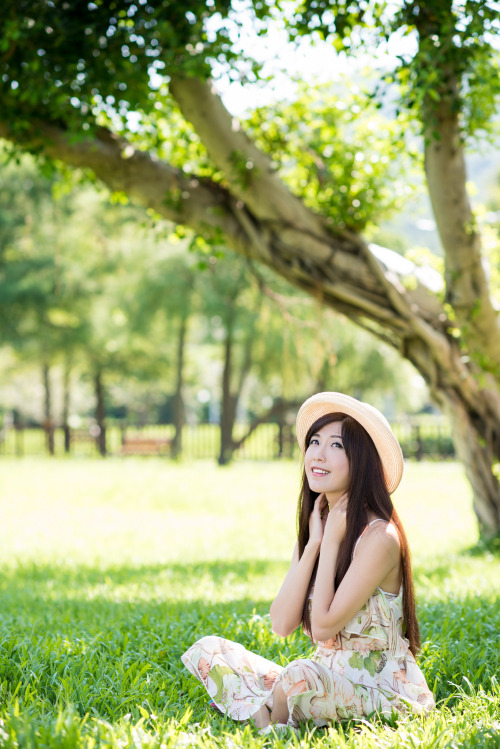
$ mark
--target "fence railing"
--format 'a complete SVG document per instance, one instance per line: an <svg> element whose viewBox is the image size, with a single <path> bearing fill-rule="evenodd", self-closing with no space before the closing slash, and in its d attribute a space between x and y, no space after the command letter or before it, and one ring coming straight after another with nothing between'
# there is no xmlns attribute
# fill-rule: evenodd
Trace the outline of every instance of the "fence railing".
<svg viewBox="0 0 500 749"><path fill-rule="evenodd" d="M98 431L95 424L87 428L71 429L55 428L50 430L39 427L13 427L0 431L0 455L21 457L51 454L58 456L99 456ZM456 457L449 427L446 422L435 420L422 423L409 421L392 423L393 429L400 442L405 457L415 459L443 459ZM267 460L282 457L289 458L296 457L299 453L293 430L290 426L267 423L259 426L235 453L236 459ZM144 444L167 443L172 440L174 432L173 425L149 425L140 427L109 426L106 431L107 455L118 456L134 455L134 449L124 449L124 442L128 439L139 444L142 440ZM182 435L182 457L190 459L216 458L219 452L220 440L219 426L214 424L185 425ZM234 436L236 440L245 433L245 426L236 426ZM159 451L150 450L151 454L169 455L169 449ZM146 455L148 451L138 449L136 454Z"/></svg>

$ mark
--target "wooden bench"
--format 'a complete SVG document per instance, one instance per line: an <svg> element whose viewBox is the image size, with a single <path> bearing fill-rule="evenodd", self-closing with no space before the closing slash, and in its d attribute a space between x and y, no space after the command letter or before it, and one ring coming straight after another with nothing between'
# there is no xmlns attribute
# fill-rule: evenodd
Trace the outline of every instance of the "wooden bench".
<svg viewBox="0 0 500 749"><path fill-rule="evenodd" d="M170 453L172 443L172 439L143 437L127 437L123 438L120 454L125 455L165 455Z"/></svg>

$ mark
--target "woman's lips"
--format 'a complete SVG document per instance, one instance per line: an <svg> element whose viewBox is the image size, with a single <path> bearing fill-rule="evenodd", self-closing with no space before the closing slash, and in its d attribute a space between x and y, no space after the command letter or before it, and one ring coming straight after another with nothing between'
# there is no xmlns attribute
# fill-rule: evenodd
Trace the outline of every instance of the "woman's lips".
<svg viewBox="0 0 500 749"><path fill-rule="evenodd" d="M319 477L328 475L329 471L315 467L314 466L311 470L312 474Z"/></svg>

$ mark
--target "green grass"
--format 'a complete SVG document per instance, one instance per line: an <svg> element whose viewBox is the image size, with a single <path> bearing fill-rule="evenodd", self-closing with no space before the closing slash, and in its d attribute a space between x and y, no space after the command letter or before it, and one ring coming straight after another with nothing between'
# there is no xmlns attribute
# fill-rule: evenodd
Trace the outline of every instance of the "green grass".
<svg viewBox="0 0 500 749"><path fill-rule="evenodd" d="M295 462L241 463L222 469L209 462L174 464L158 459L58 460L0 459L1 513L0 542L0 746L49 748L198 747L203 749L297 745L304 747L411 747L500 746L499 644L500 619L498 553L479 546L469 490L457 463L410 464L395 500L411 541L424 647L419 661L438 700L438 710L429 717L406 717L393 724L356 722L321 730L305 727L300 738L276 739L259 737L251 726L244 727L206 710L207 697L200 684L183 669L179 656L197 637L219 632L280 663L309 651L309 641L298 633L284 641L272 634L267 613L287 567L294 541L294 516L299 472Z"/></svg>

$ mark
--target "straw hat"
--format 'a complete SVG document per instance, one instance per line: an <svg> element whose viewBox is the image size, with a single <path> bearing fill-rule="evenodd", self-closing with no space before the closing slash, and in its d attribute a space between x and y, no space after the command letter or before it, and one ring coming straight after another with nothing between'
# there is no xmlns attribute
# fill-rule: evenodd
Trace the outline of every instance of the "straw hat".
<svg viewBox="0 0 500 749"><path fill-rule="evenodd" d="M403 457L400 445L387 420L380 411L370 405L345 394L333 392L324 392L314 395L306 400L299 410L296 423L296 433L300 448L304 452L306 435L309 429L318 418L330 413L343 413L349 415L361 424L371 437L379 454L383 467L387 488L390 494L395 491L400 482L403 471Z"/></svg>

